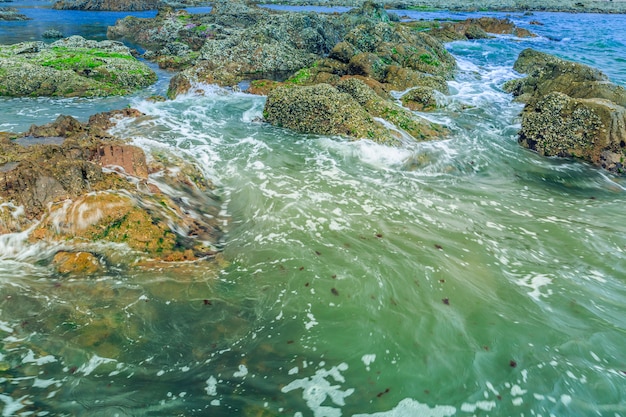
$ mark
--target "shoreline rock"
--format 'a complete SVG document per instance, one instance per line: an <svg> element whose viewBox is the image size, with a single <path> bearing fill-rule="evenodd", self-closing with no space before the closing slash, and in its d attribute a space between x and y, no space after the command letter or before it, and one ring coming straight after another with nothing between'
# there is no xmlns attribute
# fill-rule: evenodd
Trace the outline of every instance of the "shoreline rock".
<svg viewBox="0 0 626 417"><path fill-rule="evenodd" d="M85 39L79 36L73 36L48 44L41 42L24 42L12 45L0 45L0 96L20 97L24 96L85 97L123 95L148 86L156 82L156 74L146 65L135 58L130 49L119 42L111 41L98 42Z"/></svg>
<svg viewBox="0 0 626 417"><path fill-rule="evenodd" d="M522 125L518 140L521 145L546 156L574 157L615 173L626 173L626 89L610 82L607 76L597 69L585 65L567 61L557 57L530 49L521 52L513 68L521 73L528 74L525 78L513 80L505 84L504 89L512 93L515 98L525 104L522 114Z"/></svg>

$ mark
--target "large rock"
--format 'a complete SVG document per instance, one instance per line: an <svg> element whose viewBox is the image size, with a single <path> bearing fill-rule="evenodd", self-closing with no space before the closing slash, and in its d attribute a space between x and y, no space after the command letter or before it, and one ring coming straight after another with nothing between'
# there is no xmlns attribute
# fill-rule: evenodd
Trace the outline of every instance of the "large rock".
<svg viewBox="0 0 626 417"><path fill-rule="evenodd" d="M351 95L341 92L331 85L325 84L317 84L310 86L294 87L290 88L282 87L272 90L268 96L264 111L264 117L269 123L282 127L288 128L300 133L310 133L330 135L340 135L355 138L370 138L377 141L384 142L392 140L391 135L379 124L367 112Z"/></svg>
<svg viewBox="0 0 626 417"><path fill-rule="evenodd" d="M602 98L613 102L622 106L626 106L626 92L623 87L618 86L610 82L607 76L600 71L586 65L572 62L541 52L531 49L525 49L520 54L514 66L515 70L523 74L527 74L527 77L509 82L505 85L505 89L513 94L519 102L527 102L544 96L552 92L560 92L574 98Z"/></svg>
<svg viewBox="0 0 626 417"><path fill-rule="evenodd" d="M56 269L64 273L92 273L101 263L93 260L107 258L105 243L118 243L137 253L139 257L165 261L189 261L214 255L221 244L222 232L217 222L220 202L211 194L212 186L194 166L178 158L162 153L152 155L150 164L142 150L106 133L113 117L139 117L141 113L131 109L93 116L88 123L83 124L68 116L60 116L53 124L34 126L23 135L0 134L0 233L28 231L31 241L60 245L71 253L89 252L98 256L62 254L55 259ZM69 267L73 259L82 259L79 269ZM147 179L151 173L158 173L157 179ZM172 191L176 196L170 196L161 190Z"/></svg>
<svg viewBox="0 0 626 417"><path fill-rule="evenodd" d="M88 97L126 94L156 82L156 74L148 67L133 57L129 48L118 42L108 41L99 42L87 40L79 36L73 36L48 44L41 42L26 42L13 45L0 45L0 96L57 96L70 97L81 96Z"/></svg>
<svg viewBox="0 0 626 417"><path fill-rule="evenodd" d="M567 61L547 54L532 50L524 50L515 65L516 71L529 73L527 77L507 83L504 88L513 93L516 99L526 103L522 115L522 127L519 133L520 144L547 156L576 157L613 172L624 172L624 161L626 157L626 91L621 87L610 83L605 75L597 70L588 66Z"/></svg>
<svg viewBox="0 0 626 417"><path fill-rule="evenodd" d="M135 11L154 10L161 4L161 0L59 0L52 5L54 9L84 10L97 11Z"/></svg>
<svg viewBox="0 0 626 417"><path fill-rule="evenodd" d="M355 139L369 139L381 143L397 144L402 135L402 131L418 140L425 140L443 137L445 129L422 119L388 100L384 100L362 81L355 78L348 78L338 83L337 88L324 83L307 86L280 87L272 90L268 95L264 112L265 119L271 124L288 128L301 133L311 133L329 135L339 135ZM396 130L377 121L376 118L382 118L395 125Z"/></svg>
<svg viewBox="0 0 626 417"><path fill-rule="evenodd" d="M626 109L607 100L598 98L576 99L559 92L553 92L538 100L524 110L519 140L522 145L547 156L576 157L614 171L618 171L624 169L624 153L626 137Z"/></svg>

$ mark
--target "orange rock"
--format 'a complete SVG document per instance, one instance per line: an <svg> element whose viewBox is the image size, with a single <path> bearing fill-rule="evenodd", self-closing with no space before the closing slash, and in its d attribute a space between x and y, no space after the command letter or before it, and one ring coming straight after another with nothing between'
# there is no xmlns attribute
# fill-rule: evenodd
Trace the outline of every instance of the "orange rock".
<svg viewBox="0 0 626 417"><path fill-rule="evenodd" d="M53 257L53 263L57 270L59 272L63 274L70 274L74 275L83 274L92 274L98 272L100 269L100 265L98 259L92 254L88 252L70 252L60 251Z"/></svg>

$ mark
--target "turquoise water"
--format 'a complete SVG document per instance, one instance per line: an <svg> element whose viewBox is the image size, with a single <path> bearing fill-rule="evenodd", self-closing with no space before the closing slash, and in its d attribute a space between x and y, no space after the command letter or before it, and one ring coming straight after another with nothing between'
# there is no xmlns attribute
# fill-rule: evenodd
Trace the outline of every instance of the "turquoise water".
<svg viewBox="0 0 626 417"><path fill-rule="evenodd" d="M114 271L100 276L69 280L56 276L48 262L57 248L29 245L22 234L0 236L0 403L4 415L189 416L513 416L626 416L626 237L624 180L573 160L545 159L516 145L520 106L500 89L504 81L517 77L511 68L519 51L529 46L600 67L615 82L625 86L623 16L544 14L530 16L513 15L514 19L544 36L530 41L508 37L448 44L460 67L439 112L426 116L450 126L451 136L446 141L387 147L366 141L349 142L337 137L300 135L258 122L265 98L204 86L205 93L160 103L143 100L150 93L165 90L167 73L153 90L123 99L92 100L4 99L0 103L0 129L18 131L65 113L85 119L90 113L131 104L151 117L119 124L114 131L148 150L165 148L195 163L216 183L227 235L223 269L211 270L184 264L147 272ZM528 26L530 19L542 21L545 26Z"/></svg>

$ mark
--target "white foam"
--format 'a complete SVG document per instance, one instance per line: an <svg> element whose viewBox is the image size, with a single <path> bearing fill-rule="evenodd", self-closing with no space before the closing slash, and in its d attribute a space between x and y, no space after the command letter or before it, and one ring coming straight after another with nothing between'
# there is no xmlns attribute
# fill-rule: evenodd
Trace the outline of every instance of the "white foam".
<svg viewBox="0 0 626 417"><path fill-rule="evenodd" d="M365 364L366 368L369 372L370 368L370 366L376 359L376 354L364 354L361 359L364 364Z"/></svg>
<svg viewBox="0 0 626 417"><path fill-rule="evenodd" d="M337 382L345 383L345 380L340 373L348 369L348 364L342 363L328 370L323 368L316 371L314 376L294 380L282 388L281 392L286 393L298 389L303 389L302 395L307 405L313 412L314 417L341 417L341 409L333 406L324 406L322 405L328 398L336 406L345 406L345 398L349 396L354 392L353 387L342 391L339 385L331 385L327 378L331 377Z"/></svg>
<svg viewBox="0 0 626 417"><path fill-rule="evenodd" d="M542 293L542 288L552 283L552 279L549 275L545 274L529 274L516 281L516 284L526 287L530 288L533 290L527 294L539 302L540 297L546 297L552 294L552 290L549 289Z"/></svg>
<svg viewBox="0 0 626 417"><path fill-rule="evenodd" d="M206 381L205 392L206 390L207 395L214 396L218 395L217 394L217 380L214 376L210 376Z"/></svg>
<svg viewBox="0 0 626 417"><path fill-rule="evenodd" d="M444 405L436 405L432 408L413 399L409 398L405 398L398 403L398 405L391 410L369 414L356 414L352 417L405 417L409 416L420 417L448 417L453 415L457 412L456 407Z"/></svg>
<svg viewBox="0 0 626 417"><path fill-rule="evenodd" d="M241 363L238 367L238 371L237 371L232 375L235 377L240 377L242 378L248 375L248 370L246 366L242 364Z"/></svg>
<svg viewBox="0 0 626 417"><path fill-rule="evenodd" d="M76 372L78 373L82 373L86 376L89 375L99 367L100 365L109 363L118 362L114 359L102 357L97 355L93 355L88 362L82 365Z"/></svg>

